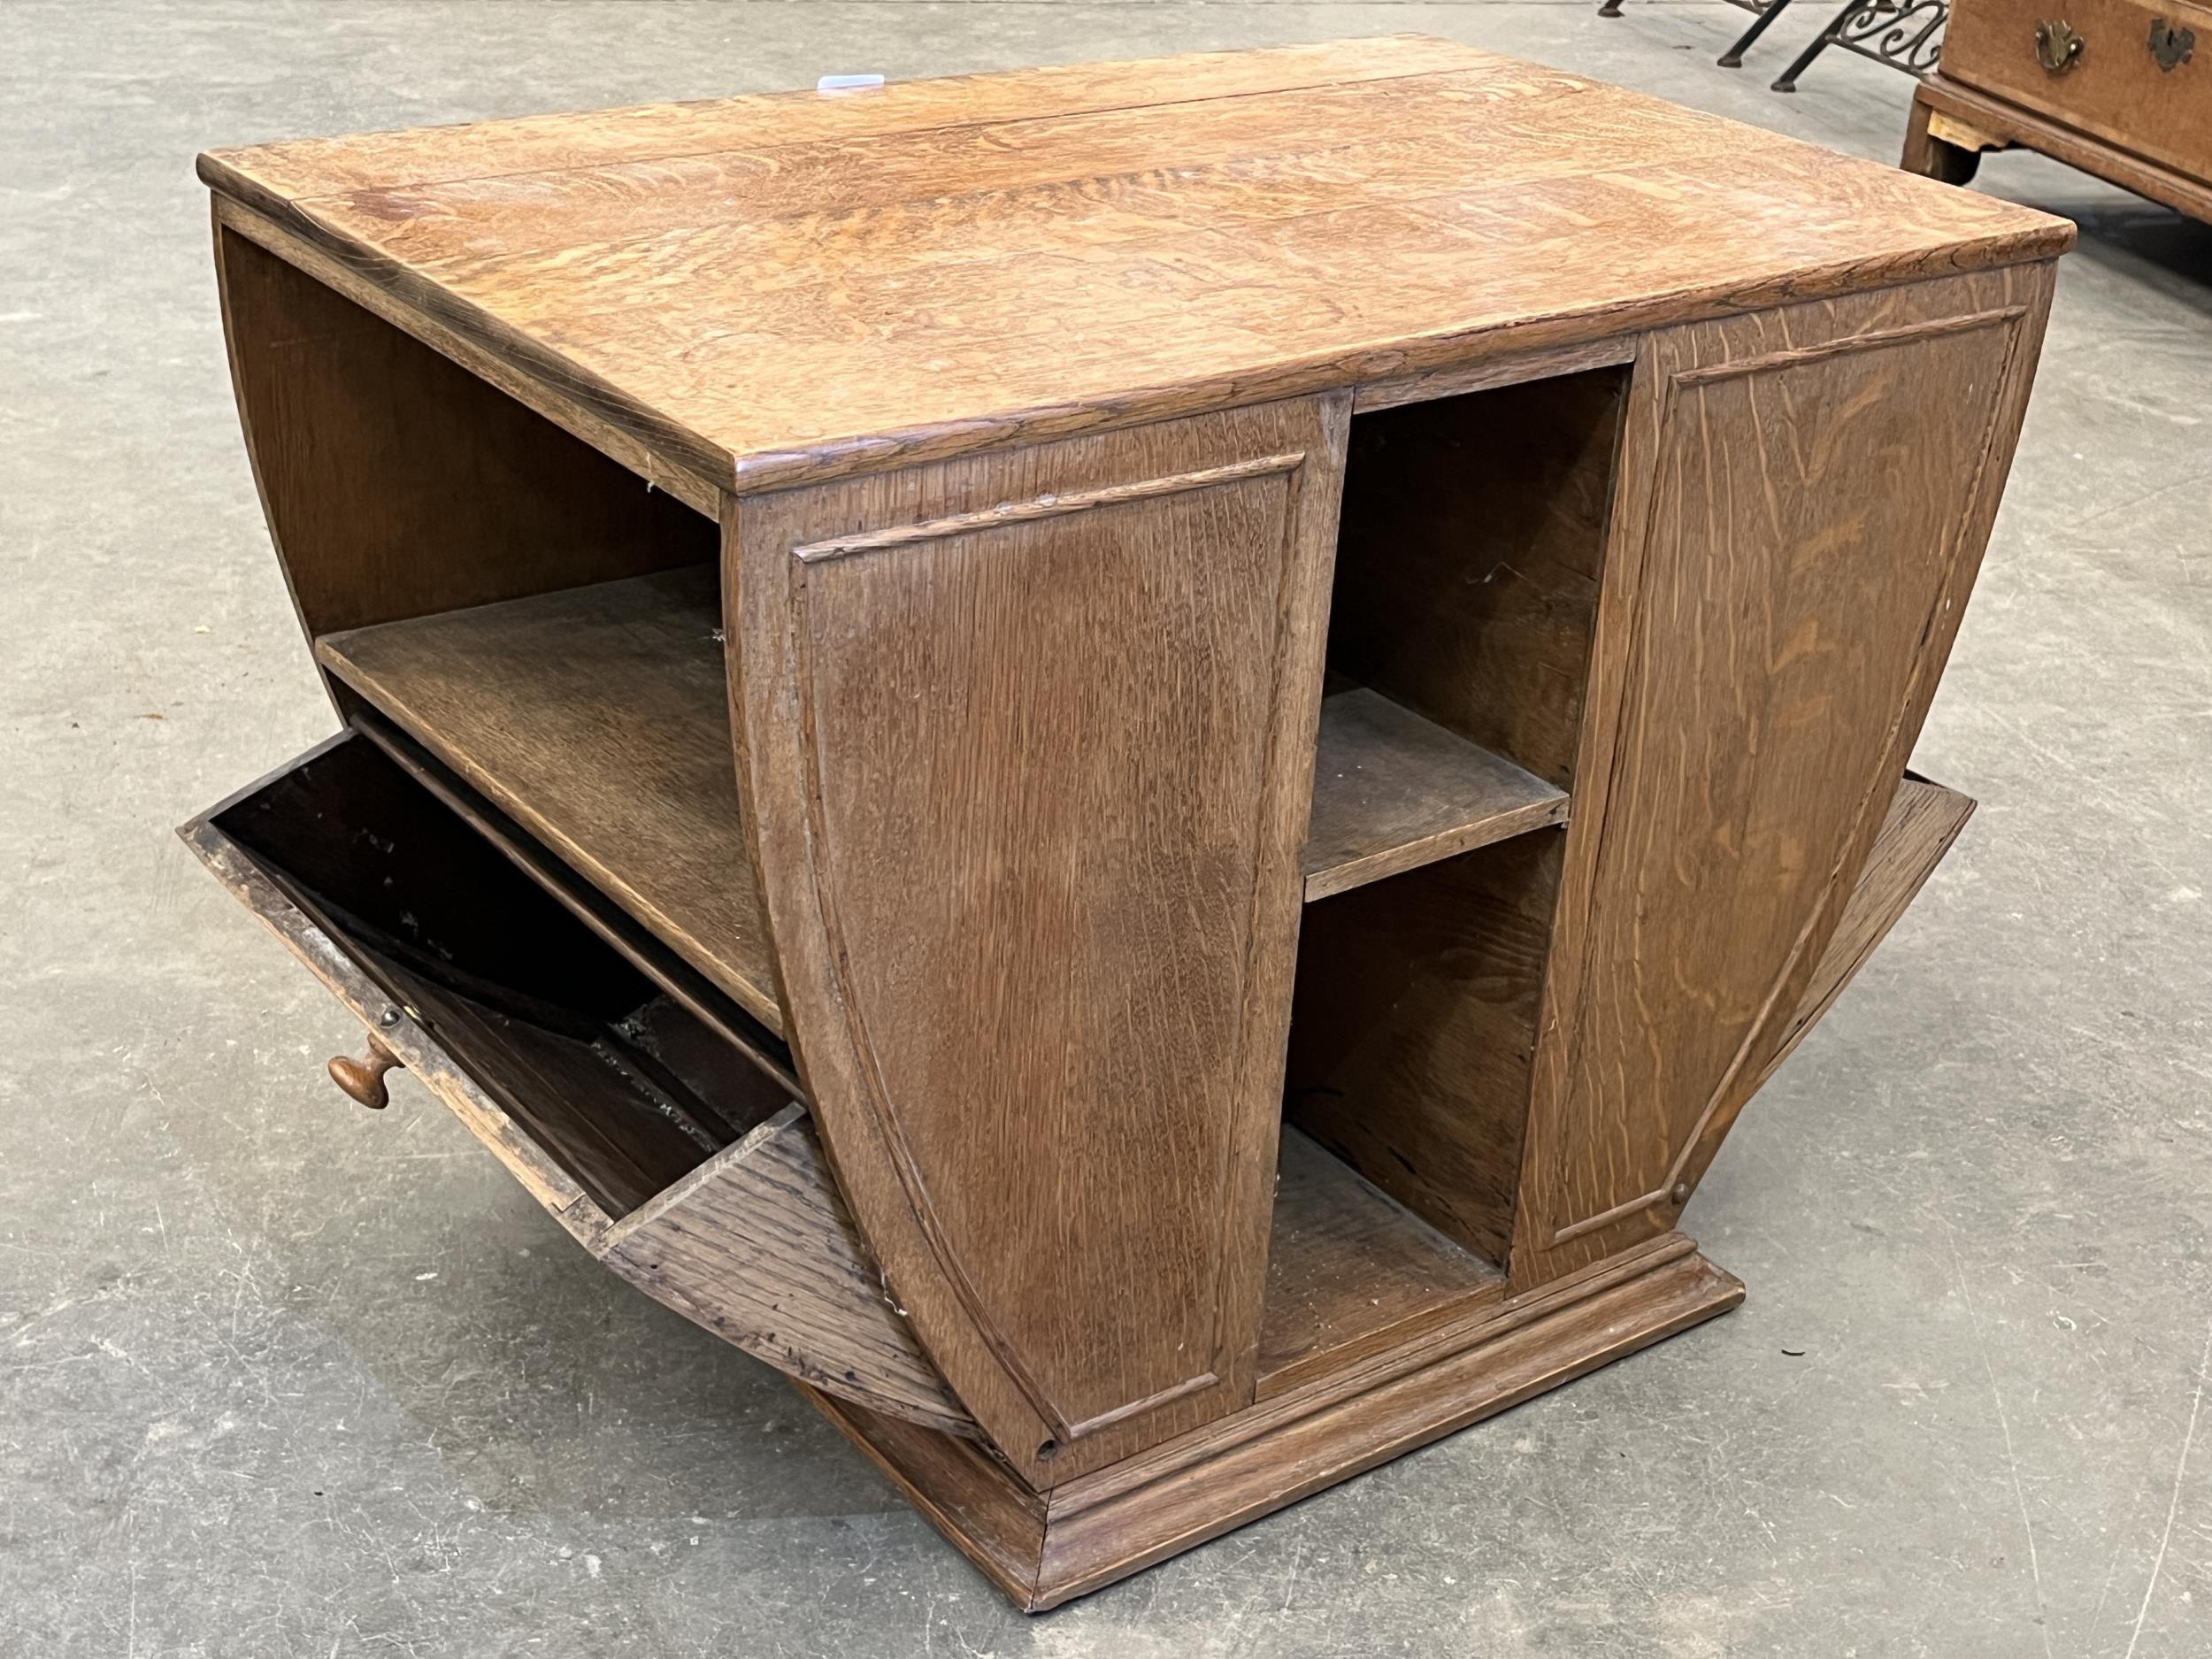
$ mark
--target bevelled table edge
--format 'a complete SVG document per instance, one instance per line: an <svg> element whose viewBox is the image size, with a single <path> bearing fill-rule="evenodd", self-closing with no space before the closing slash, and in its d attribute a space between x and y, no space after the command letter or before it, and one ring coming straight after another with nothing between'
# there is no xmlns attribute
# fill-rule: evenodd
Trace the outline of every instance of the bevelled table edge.
<svg viewBox="0 0 2212 1659"><path fill-rule="evenodd" d="M721 498L733 488L734 463L729 452L379 250L334 232L291 203L228 171L211 153L197 157L196 174L211 190L216 227L236 233L488 381L711 518L719 517Z"/></svg>
<svg viewBox="0 0 2212 1659"><path fill-rule="evenodd" d="M1812 263L1740 281L1717 280L1599 303L1569 303L1535 319L1466 324L1277 358L1264 357L1211 373L952 416L901 426L749 448L711 439L393 254L317 215L313 202L266 182L243 163L273 146L250 144L200 153L195 171L214 195L216 219L488 380L708 516L719 516L722 497L789 488L1031 442L1338 389L1401 388L1392 401L1443 393L1417 384L1424 376L1500 366L1494 383L1553 372L1548 358L1624 344L1655 328L2057 257L2074 243L2072 222L2013 203L2008 223L1934 243ZM1364 38L1460 47L1458 42L1417 33ZM1519 357L1530 358L1527 376L1506 372ZM1349 38L1313 43L1321 48L1360 43Z"/></svg>
<svg viewBox="0 0 2212 1659"><path fill-rule="evenodd" d="M216 194L220 221L503 388L709 516L718 516L721 495L766 493L1041 441L1348 388L1352 389L1528 358L1528 374L1500 373L1499 381L1547 373L1550 358L1665 327L1946 277L2056 259L2074 244L2075 225L2051 215L2041 227L1996 234L1893 257L1830 262L1750 285L1657 294L1631 304L1570 311L1535 322L1440 332L1339 353L1287 359L1262 370L1134 387L1103 396L1010 409L877 434L830 438L804 448L733 455L394 259L235 180L204 155L201 175ZM638 454L621 454L607 442L609 427L637 446Z"/></svg>

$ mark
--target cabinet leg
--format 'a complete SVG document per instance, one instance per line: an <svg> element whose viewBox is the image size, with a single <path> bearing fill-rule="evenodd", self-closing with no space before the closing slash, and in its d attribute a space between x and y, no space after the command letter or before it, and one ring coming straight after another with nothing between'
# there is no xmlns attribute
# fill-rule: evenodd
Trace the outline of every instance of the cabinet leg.
<svg viewBox="0 0 2212 1659"><path fill-rule="evenodd" d="M1912 105L1900 164L1900 168L1950 184L1962 186L1973 180L1978 165L1980 150L1963 147L1937 137L1930 130L1932 107L1916 97Z"/></svg>

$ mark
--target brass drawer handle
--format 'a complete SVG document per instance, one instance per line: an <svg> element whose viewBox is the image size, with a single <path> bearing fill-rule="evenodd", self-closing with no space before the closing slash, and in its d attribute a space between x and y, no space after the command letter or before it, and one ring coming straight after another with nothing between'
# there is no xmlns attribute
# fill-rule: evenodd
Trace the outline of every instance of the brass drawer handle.
<svg viewBox="0 0 2212 1659"><path fill-rule="evenodd" d="M2053 76L2065 73L2075 66L2084 49L2084 39L2064 20L2043 20L2035 27L2036 56L2040 66Z"/></svg>
<svg viewBox="0 0 2212 1659"><path fill-rule="evenodd" d="M2150 26L2148 46L2150 52L2162 73L2170 72L2190 59L2194 45L2193 30L2170 24L2162 18L2154 18Z"/></svg>
<svg viewBox="0 0 2212 1659"><path fill-rule="evenodd" d="M343 1093L365 1108L381 1110L388 1105L388 1094L383 1079L393 1069L404 1069L404 1062L372 1033L368 1038L368 1055L362 1060L342 1056L328 1060L327 1072Z"/></svg>

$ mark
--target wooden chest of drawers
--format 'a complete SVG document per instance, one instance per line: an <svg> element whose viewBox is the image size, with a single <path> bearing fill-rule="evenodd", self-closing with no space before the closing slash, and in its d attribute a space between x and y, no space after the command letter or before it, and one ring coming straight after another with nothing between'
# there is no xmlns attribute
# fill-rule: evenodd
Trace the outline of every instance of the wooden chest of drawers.
<svg viewBox="0 0 2212 1659"><path fill-rule="evenodd" d="M1909 169L1962 183L1980 150L2016 146L2038 150L2200 218L2212 218L2212 10L2181 0L1954 0L1938 78L1917 95L1903 164Z"/></svg>

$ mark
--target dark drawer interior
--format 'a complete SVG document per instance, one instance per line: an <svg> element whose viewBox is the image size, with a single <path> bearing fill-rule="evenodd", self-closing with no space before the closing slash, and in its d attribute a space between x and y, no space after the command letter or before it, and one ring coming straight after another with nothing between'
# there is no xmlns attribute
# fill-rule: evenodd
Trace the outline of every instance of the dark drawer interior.
<svg viewBox="0 0 2212 1659"><path fill-rule="evenodd" d="M641 972L372 741L351 733L309 756L212 816L209 822L278 885L611 1218L629 1213L790 1102L793 1094Z"/></svg>

